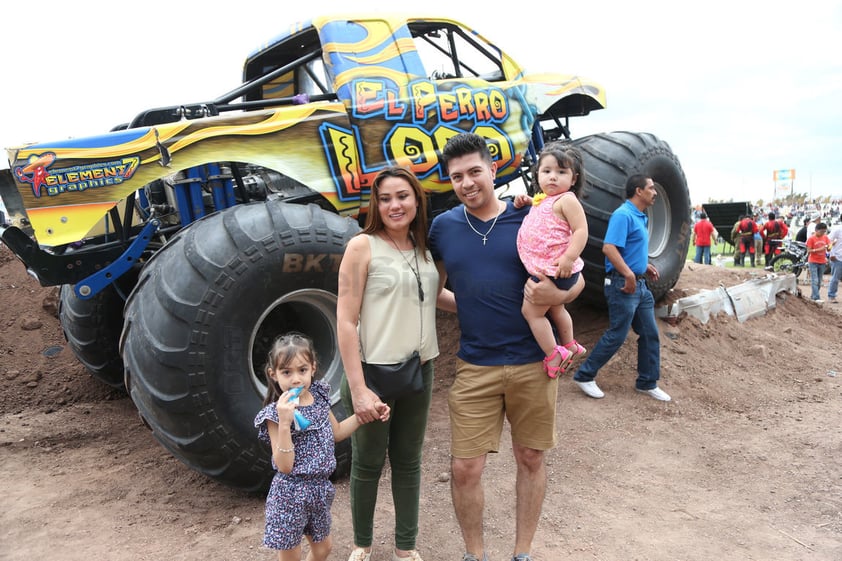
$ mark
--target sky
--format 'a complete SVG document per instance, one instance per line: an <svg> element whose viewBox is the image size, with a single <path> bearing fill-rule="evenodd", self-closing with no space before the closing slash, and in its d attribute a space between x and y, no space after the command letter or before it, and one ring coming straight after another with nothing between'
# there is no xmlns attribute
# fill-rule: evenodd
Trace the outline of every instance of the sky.
<svg viewBox="0 0 842 561"><path fill-rule="evenodd" d="M687 178L692 202L772 200L775 193L774 170L795 169L794 192L816 197L842 195L842 0L767 1L721 0L688 3L654 0L553 3L552 12L533 4L531 10L519 9L516 2L479 3L429 0L419 3L396 0L389 4L391 11L422 15L444 15L472 27L530 71L578 74L605 86L608 108L570 121L573 137L618 130L650 132L667 142L678 157ZM100 134L149 108L209 100L233 89L240 83L244 57L294 23L325 14L372 10L382 2L318 0L304 2L147 0L141 3L102 3L98 0L43 0L37 3L14 2L4 7L0 46L5 72L0 91L0 148ZM0 168L10 167L6 157L0 159Z"/></svg>

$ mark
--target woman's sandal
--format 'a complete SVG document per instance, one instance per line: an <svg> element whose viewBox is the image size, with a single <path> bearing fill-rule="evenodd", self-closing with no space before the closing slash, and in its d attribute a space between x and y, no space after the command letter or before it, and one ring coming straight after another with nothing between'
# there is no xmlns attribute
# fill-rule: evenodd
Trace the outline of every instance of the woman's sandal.
<svg viewBox="0 0 842 561"><path fill-rule="evenodd" d="M586 348L580 344L574 339L568 343L563 346L572 353L573 357L574 358L584 354L587 352Z"/></svg>
<svg viewBox="0 0 842 561"><path fill-rule="evenodd" d="M543 365L546 372L549 377L554 379L558 377L559 374L563 374L566 368L569 364L573 356L572 352L563 346L558 345L554 347L552 354L546 357L543 361ZM561 361L556 367L549 364L559 353L561 356Z"/></svg>
<svg viewBox="0 0 842 561"><path fill-rule="evenodd" d="M371 552L366 552L364 548L356 547L351 553L348 561L370 561L371 557Z"/></svg>

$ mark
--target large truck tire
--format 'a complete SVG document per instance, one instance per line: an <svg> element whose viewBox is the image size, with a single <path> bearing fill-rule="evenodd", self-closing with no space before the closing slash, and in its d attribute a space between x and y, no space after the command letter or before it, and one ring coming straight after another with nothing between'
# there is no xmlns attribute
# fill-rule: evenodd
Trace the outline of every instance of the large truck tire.
<svg viewBox="0 0 842 561"><path fill-rule="evenodd" d="M677 282L685 262L692 231L691 204L686 178L678 160L667 143L648 133L614 132L584 137L573 142L583 154L587 184L579 196L588 218L589 240L582 256L586 264L583 273L587 285L581 297L598 306L605 306L603 287L605 264L602 245L611 213L625 201L625 183L628 176L639 173L652 177L658 192L654 205L645 211L649 218L649 262L659 270L660 278L657 282L649 281L649 286L656 300L662 299Z"/></svg>
<svg viewBox="0 0 842 561"><path fill-rule="evenodd" d="M267 490L273 474L269 448L258 441L253 422L267 392L264 368L269 347L276 336L294 329L313 338L319 363L318 376L330 383L332 410L338 421L348 417L339 399L339 384L344 375L336 341L336 303L338 268L347 241L360 229L357 223L312 205L302 206L273 200L261 203L241 205L204 217L182 230L148 261L127 303L121 343L127 391L157 440L172 454L192 468L230 486L254 492ZM350 440L336 445L337 467L333 477L346 475L350 467Z"/></svg>
<svg viewBox="0 0 842 561"><path fill-rule="evenodd" d="M77 296L72 286L63 284L60 289L59 306L59 318L65 339L74 355L95 379L115 388L123 388L124 372L123 363L119 353L119 339L123 324L123 311L125 300L120 294L114 284L108 286L90 299L82 299Z"/></svg>

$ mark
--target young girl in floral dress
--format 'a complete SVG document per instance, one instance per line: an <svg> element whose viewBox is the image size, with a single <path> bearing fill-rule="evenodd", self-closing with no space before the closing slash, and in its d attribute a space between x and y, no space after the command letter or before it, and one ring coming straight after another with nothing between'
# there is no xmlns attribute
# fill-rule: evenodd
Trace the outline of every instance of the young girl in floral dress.
<svg viewBox="0 0 842 561"><path fill-rule="evenodd" d="M335 492L329 477L335 469L334 443L347 438L361 425L354 414L339 423L331 412L330 387L326 382L313 379L318 366L312 341L302 334L290 333L277 338L269 353L266 370L269 389L264 405L253 422L258 429L258 438L271 445L273 466L277 469L267 496L265 512L266 522L263 545L279 551L279 561L300 561L302 537L306 537L311 547L306 561L326 561L331 550L331 506ZM389 419L389 407L383 403L379 410L381 422ZM296 419L296 410L301 416Z"/></svg>

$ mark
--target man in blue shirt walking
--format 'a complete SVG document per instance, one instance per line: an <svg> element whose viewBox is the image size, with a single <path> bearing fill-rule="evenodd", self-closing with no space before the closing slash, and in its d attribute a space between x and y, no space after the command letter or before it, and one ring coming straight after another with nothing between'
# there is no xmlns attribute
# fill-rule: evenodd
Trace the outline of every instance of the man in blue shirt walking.
<svg viewBox="0 0 842 561"><path fill-rule="evenodd" d="M638 350L636 390L662 401L671 401L670 396L656 385L660 376L660 356L659 335L654 314L654 298L646 284L646 276L658 281L659 272L648 260L648 217L643 211L653 205L657 194L653 180L645 175L635 174L626 181L626 201L611 214L604 239L603 252L606 258L606 276L604 290L609 312L609 328L602 336L587 359L582 363L574 376L574 381L585 394L593 398L601 398L605 396L594 380L600 368L605 365L623 344L631 327L639 337Z"/></svg>

